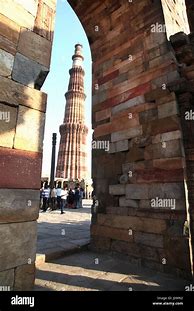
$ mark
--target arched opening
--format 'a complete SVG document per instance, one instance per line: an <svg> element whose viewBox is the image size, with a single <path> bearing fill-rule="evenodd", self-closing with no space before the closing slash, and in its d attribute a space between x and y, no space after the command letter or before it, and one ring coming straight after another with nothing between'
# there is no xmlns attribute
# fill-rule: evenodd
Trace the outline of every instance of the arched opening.
<svg viewBox="0 0 194 311"><path fill-rule="evenodd" d="M191 277L193 264L189 249L193 247L190 237L194 235L193 228L193 142L191 133L194 133L192 122L185 122L184 114L190 107L192 120L193 86L193 34L176 34L171 39L171 46L166 35L166 29L152 31L152 25L164 25L165 16L161 1L149 0L132 1L68 0L84 27L91 47L93 58L93 89L92 118L95 146L104 146L104 148L93 148L93 173L94 184L99 203L97 211L93 213L91 231L91 249L124 257L127 261L163 272L175 274L183 279ZM0 99L2 107L6 107L12 118L10 124L1 123L3 136L0 155L2 160L0 164L1 209L0 228L3 237L1 241L0 274L1 280L5 280L9 274L11 289L25 288L25 284L32 288L35 266L36 224L39 201L39 191L44 121L46 109L46 96L40 89L49 70L53 31L53 22L55 11L55 0L26 1L22 0L0 1L1 23L0 57L1 67ZM191 217L189 235L186 220L186 210L187 198L184 186L185 168L187 169L188 199L191 203L189 212ZM170 3L166 1L169 21L174 16ZM92 264L100 270L98 258L93 259ZM186 0L187 11L192 7L191 2ZM175 8L184 2L174 0ZM192 12L188 17L193 30ZM177 20L178 29L185 30ZM109 282L105 282L108 287L115 284ZM93 266L92 273L97 271ZM108 266L104 265L105 273ZM85 276L84 281L90 281ZM0 115L6 119L7 115Z"/></svg>
<svg viewBox="0 0 194 311"><path fill-rule="evenodd" d="M42 204L38 221L37 263L44 254L47 261L55 253L64 254L70 250L73 252L88 245L90 238L91 208L92 200L90 199L92 190L91 171L91 114L92 72L91 68L92 64L90 47L84 30L79 20L67 1L57 1L56 18L50 72L41 90L48 94L46 120L44 138L42 177L46 188L47 180L49 184L50 198L44 198L44 194L48 195L47 190L42 189ZM52 136L53 132L57 134L57 143L55 155L55 187L54 190L50 179L51 171ZM82 124L87 130L87 134L83 137L84 145L82 142L82 137L77 135L77 128ZM68 127L69 131L64 137L61 130L61 126ZM67 185L68 193L63 201L64 185ZM70 132L69 126L75 127L75 131ZM69 192L71 188L74 193L74 199ZM77 192L80 197L79 201L76 200ZM80 53L84 56L79 58L79 64L77 64ZM81 72L77 75L76 67ZM85 158L84 165L82 159L85 154ZM78 42L80 44L79 51L77 47ZM84 98L80 97L82 91ZM79 189L75 188L79 183Z"/></svg>

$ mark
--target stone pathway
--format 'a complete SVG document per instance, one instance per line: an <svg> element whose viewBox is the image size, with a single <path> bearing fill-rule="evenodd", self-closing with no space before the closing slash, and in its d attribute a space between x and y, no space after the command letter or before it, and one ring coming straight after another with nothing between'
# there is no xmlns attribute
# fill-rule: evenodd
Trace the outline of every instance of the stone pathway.
<svg viewBox="0 0 194 311"><path fill-rule="evenodd" d="M159 273L141 268L137 268L126 262L112 257L108 255L100 254L88 251L83 251L83 252L75 254L59 259L53 260L52 262L43 264L38 266L36 273L35 291L133 291L173 291L177 290L184 291L186 286L190 284L190 282L174 278L165 274Z"/></svg>
<svg viewBox="0 0 194 311"><path fill-rule="evenodd" d="M41 213L38 222L38 241L36 267L37 266L35 288L36 291L126 291L165 291L184 290L186 286L190 284L189 281L180 280L164 274L149 270L135 267L125 261L103 254L98 254L87 250L83 251L89 243L90 237L91 209L91 201L84 200L84 209L74 210L65 210L65 214L61 215L59 211Z"/></svg>
<svg viewBox="0 0 194 311"><path fill-rule="evenodd" d="M65 213L61 215L59 210L44 213L40 212L38 223L38 232L37 251L36 264L46 261L50 260L54 258L58 258L68 253L75 252L88 245L90 238L91 211L91 200L84 200L83 203L84 208L80 209L65 209Z"/></svg>

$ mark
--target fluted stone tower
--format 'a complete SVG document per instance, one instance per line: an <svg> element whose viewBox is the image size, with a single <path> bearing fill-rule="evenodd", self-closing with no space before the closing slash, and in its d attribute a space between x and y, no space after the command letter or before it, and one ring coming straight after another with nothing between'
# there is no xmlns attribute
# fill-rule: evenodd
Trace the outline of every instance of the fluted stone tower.
<svg viewBox="0 0 194 311"><path fill-rule="evenodd" d="M75 47L75 53L72 58L73 60L73 65L69 72L70 74L70 79L67 93L65 94L66 100L66 104L64 120L63 124L60 127L60 135L61 135L57 166L56 177L74 180L79 179L79 180L83 179L87 177L87 165L86 167L87 155L86 141L87 139L88 129L85 123L85 112L84 105L86 97L84 90L84 77L85 73L82 65L84 58L82 52L82 45L78 44Z"/></svg>

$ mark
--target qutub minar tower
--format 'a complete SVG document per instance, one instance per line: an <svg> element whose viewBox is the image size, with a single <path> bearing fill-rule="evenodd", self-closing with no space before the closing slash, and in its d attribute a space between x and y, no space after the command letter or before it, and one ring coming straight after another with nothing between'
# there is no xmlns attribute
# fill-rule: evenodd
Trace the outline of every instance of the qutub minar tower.
<svg viewBox="0 0 194 311"><path fill-rule="evenodd" d="M86 164L87 160L87 147L86 149L88 129L85 123L85 112L84 105L86 97L84 90L84 77L85 73L82 65L84 58L82 52L82 45L78 44L75 47L75 53L72 58L73 62L73 65L69 72L70 74L70 79L67 93L65 95L66 99L66 103L65 114L63 123L60 127L60 134L61 136L59 149L57 166L56 173L56 177L71 180L81 180L87 177L87 168Z"/></svg>

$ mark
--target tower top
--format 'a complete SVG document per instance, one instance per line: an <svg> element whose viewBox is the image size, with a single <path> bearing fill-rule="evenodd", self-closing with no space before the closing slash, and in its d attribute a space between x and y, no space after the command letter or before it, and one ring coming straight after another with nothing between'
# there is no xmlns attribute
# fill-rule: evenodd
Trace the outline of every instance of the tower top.
<svg viewBox="0 0 194 311"><path fill-rule="evenodd" d="M83 52L83 47L82 45L78 43L78 44L75 45L75 52L72 58L73 62L73 66L71 67L82 67L83 59L84 61Z"/></svg>

